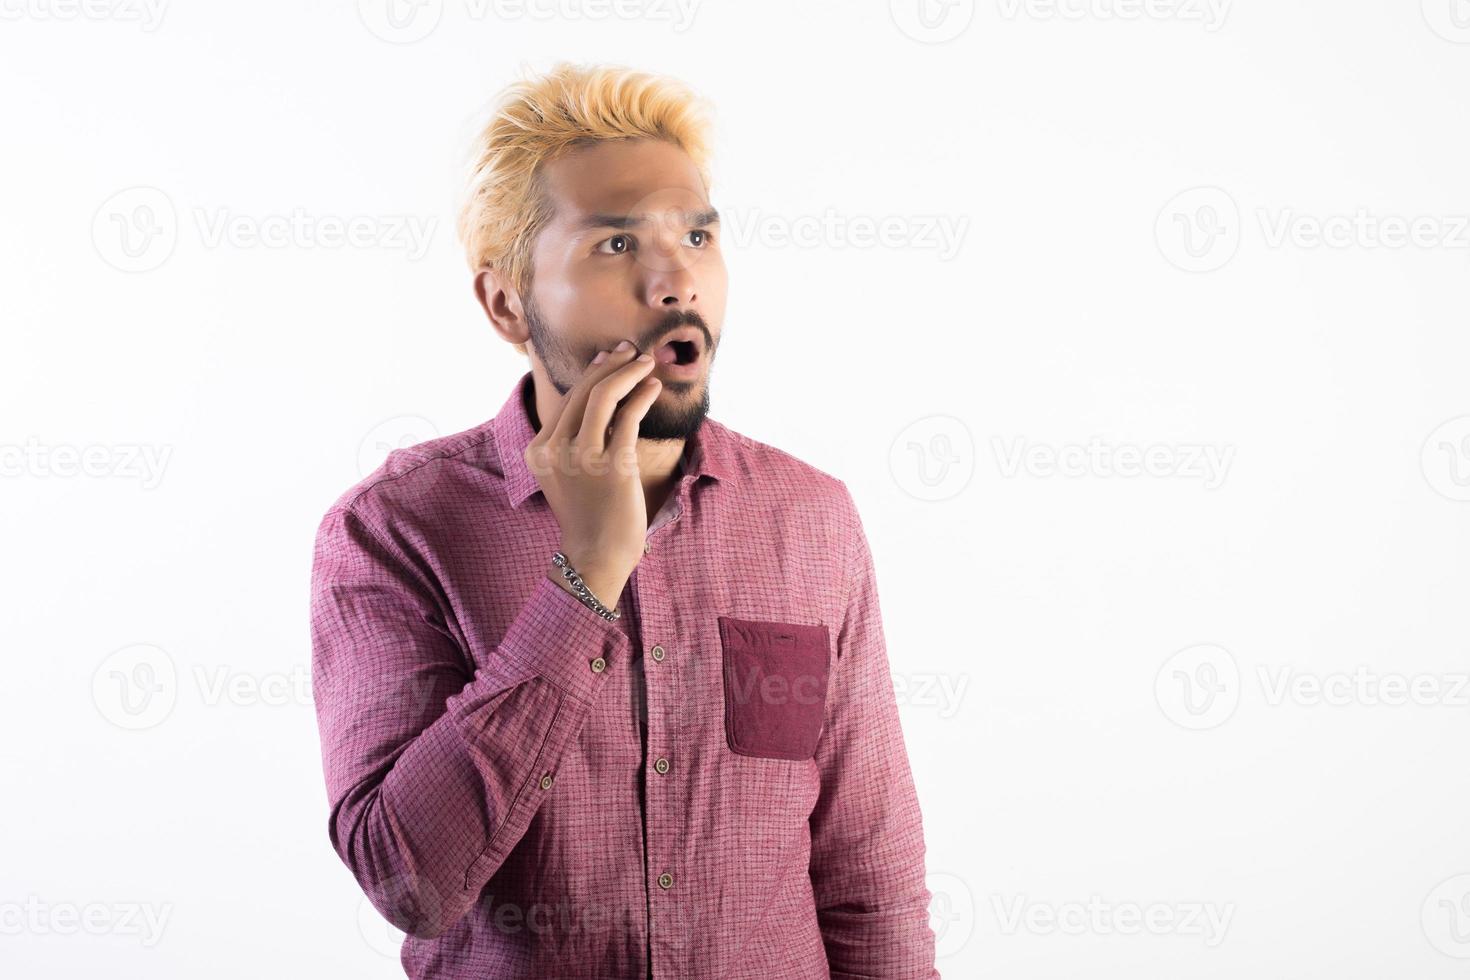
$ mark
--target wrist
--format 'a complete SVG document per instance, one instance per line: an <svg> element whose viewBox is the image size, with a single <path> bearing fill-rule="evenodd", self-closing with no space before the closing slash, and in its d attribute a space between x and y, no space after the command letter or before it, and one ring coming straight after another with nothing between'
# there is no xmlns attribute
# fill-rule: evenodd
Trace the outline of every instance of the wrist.
<svg viewBox="0 0 1470 980"><path fill-rule="evenodd" d="M570 555L565 555L569 564L583 587L607 610L616 612L621 593L627 578L609 574L594 565L584 570ZM579 593L574 582L567 574L567 568L558 566L554 561L548 566L547 574L558 586L581 601L585 601Z"/></svg>

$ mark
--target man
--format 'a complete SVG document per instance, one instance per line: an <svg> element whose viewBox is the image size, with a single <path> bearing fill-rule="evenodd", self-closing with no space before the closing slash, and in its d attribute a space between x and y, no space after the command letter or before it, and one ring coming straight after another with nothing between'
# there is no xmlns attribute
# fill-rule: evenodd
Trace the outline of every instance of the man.
<svg viewBox="0 0 1470 980"><path fill-rule="evenodd" d="M400 958L409 977L582 978L935 978L921 818L897 714L868 542L845 483L708 418L710 372L723 328L727 281L708 185L708 128L694 98L675 81L619 69L564 66L510 88L480 139L460 229L490 326L531 361L495 418L473 429L401 450L332 505L319 527L312 575L313 680L329 799L331 842L376 908L407 933Z"/></svg>

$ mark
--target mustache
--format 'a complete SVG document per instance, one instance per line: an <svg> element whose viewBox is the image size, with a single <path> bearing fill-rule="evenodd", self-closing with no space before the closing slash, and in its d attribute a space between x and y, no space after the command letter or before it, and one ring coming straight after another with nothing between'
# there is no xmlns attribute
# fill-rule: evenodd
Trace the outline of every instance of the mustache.
<svg viewBox="0 0 1470 980"><path fill-rule="evenodd" d="M684 326L694 326L703 334L705 351L711 351L714 346L714 340L705 320L696 310L673 310L662 321L645 336L640 339L637 345L640 351L649 351L652 345L670 332Z"/></svg>

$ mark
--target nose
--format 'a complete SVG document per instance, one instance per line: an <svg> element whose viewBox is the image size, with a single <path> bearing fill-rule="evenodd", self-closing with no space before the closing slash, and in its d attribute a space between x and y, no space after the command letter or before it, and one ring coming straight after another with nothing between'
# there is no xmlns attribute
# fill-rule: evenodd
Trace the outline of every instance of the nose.
<svg viewBox="0 0 1470 980"><path fill-rule="evenodd" d="M650 272L646 286L648 303L651 307L665 309L681 306L691 306L696 303L699 297L697 284L691 270L676 266L671 268Z"/></svg>

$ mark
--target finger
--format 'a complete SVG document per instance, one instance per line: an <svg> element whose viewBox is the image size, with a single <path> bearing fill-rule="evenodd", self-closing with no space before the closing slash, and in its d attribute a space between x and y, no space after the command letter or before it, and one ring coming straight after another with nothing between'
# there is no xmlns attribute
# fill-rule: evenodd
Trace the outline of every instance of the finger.
<svg viewBox="0 0 1470 980"><path fill-rule="evenodd" d="M613 454L615 460L621 458L623 454L635 452L640 423L656 400L662 388L661 382L656 376L648 375L642 379L619 407L617 416L613 423L613 431L607 445L607 451Z"/></svg>
<svg viewBox="0 0 1470 980"><path fill-rule="evenodd" d="M619 404L654 367L654 360L651 354L641 354L594 385L587 401L581 427L575 436L578 446L593 452L602 452L605 446L605 437L615 412L619 410Z"/></svg>
<svg viewBox="0 0 1470 980"><path fill-rule="evenodd" d="M581 419L587 397L593 385L618 367L632 359L637 353L637 348L631 345L623 351L609 351L606 358L600 363L588 363L582 374L555 408L542 420L542 424L532 442L546 442L553 438L569 438L575 435L581 425Z"/></svg>

